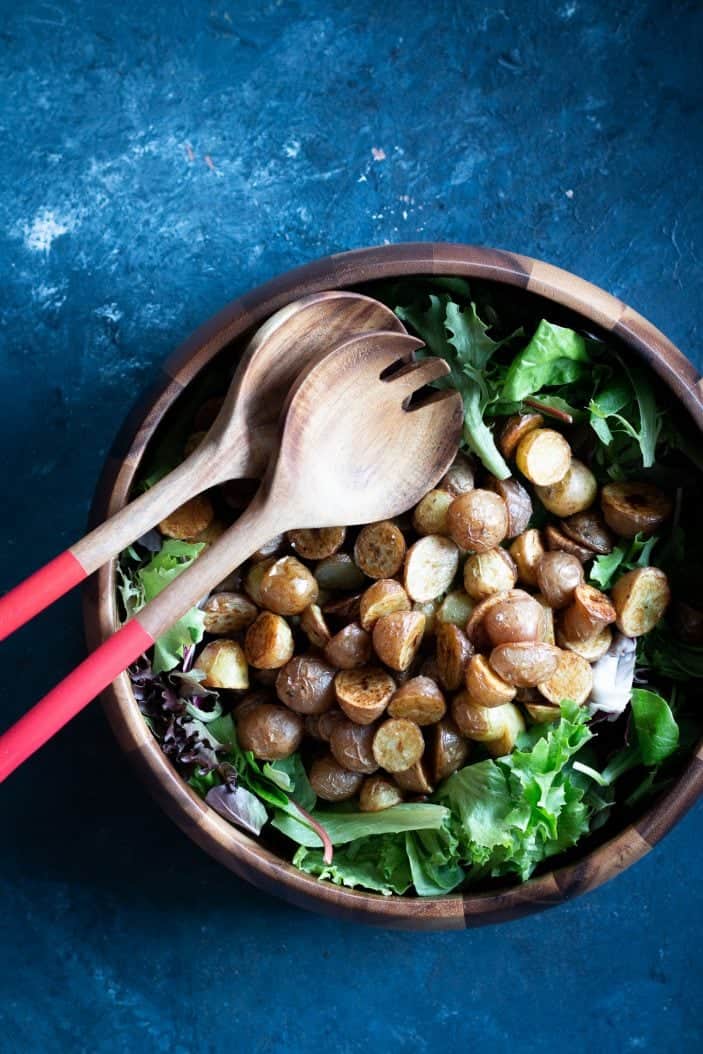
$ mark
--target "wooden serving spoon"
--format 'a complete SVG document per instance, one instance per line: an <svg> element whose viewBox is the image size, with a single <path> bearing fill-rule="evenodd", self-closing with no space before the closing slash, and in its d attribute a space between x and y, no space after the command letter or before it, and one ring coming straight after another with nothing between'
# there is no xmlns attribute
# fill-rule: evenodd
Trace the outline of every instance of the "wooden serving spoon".
<svg viewBox="0 0 703 1054"><path fill-rule="evenodd" d="M82 663L0 739L0 782L45 742L156 641L161 634L270 537L285 530L373 522L399 514L416 503L444 474L457 451L463 420L462 399L456 391L444 390L413 397L423 386L449 372L445 361L436 357L408 363L407 359L422 342L405 334L381 332L353 337L311 365L295 384L284 409L279 453L272 460L255 498L237 522L192 565ZM400 369L388 373L401 360Z"/></svg>
<svg viewBox="0 0 703 1054"><path fill-rule="evenodd" d="M378 330L405 333L403 325L388 307L373 299L346 291L319 292L298 300L277 312L258 330L245 349L220 412L198 447L176 468L162 480L0 599L0 641L16 630L169 515L174 509L204 490L230 480L262 477L275 442L281 407L298 374L325 350L355 334Z"/></svg>

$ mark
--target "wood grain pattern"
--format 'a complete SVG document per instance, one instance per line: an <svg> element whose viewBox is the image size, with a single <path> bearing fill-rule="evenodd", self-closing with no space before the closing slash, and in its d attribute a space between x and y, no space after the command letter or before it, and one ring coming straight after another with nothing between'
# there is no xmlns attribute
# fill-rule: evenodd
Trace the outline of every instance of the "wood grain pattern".
<svg viewBox="0 0 703 1054"><path fill-rule="evenodd" d="M176 773L147 730L132 695L127 675L120 677L105 695L105 710L121 746L155 798L190 838L239 876L299 906L361 922L406 929L454 929L504 921L543 909L597 887L639 859L663 836L703 791L703 745L672 787L646 810L635 823L577 861L517 886L494 892L442 898L385 898L335 887L301 874L258 842L239 832L211 812ZM684 403L697 427L703 430L703 384L686 358L656 328L624 305L617 321L611 325L614 298L566 272L508 252L464 245L421 243L356 251L321 260L277 278L230 305L189 339L170 359L167 372L141 415L134 415L118 453L109 462L93 508L98 516L125 503L145 448L175 395L175 390L199 374L213 358L281 306L306 293L412 274L447 274L490 280L506 285L537 292L557 304L579 312L586 328L595 323L609 328L635 358L648 362ZM117 627L114 567L108 564L90 583L86 594L85 621L89 644L94 646Z"/></svg>

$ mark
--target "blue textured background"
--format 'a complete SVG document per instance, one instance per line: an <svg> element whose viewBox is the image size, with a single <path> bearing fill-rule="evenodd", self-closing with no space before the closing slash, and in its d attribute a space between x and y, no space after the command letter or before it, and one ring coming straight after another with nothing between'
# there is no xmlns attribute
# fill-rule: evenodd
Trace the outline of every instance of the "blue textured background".
<svg viewBox="0 0 703 1054"><path fill-rule="evenodd" d="M124 414L169 351L224 302L275 273L324 253L364 244L425 238L483 242L545 257L601 284L645 313L698 363L703 241L701 155L703 14L699 3L578 0L488 2L333 0L292 3L225 0L17 3L0 1L0 289L2 437L0 587L7 587L80 535L101 462ZM281 1051L455 1051L477 1046L494 1052L699 1051L703 1043L701 996L703 812L695 809L650 857L597 893L540 917L471 933L421 936L370 931L304 914L255 892L205 857L147 799L118 753L98 708L86 713L0 790L0 1048L1 1052ZM78 599L73 596L3 647L3 725L20 713L83 655Z"/></svg>

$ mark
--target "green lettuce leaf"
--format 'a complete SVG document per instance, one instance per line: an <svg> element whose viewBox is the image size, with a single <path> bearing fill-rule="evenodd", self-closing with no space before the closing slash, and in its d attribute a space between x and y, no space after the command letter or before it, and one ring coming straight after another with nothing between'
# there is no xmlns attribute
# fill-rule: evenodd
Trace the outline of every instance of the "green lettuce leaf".
<svg viewBox="0 0 703 1054"><path fill-rule="evenodd" d="M666 622L662 622L640 640L638 651L638 664L652 670L676 682L683 682L693 679L703 679L703 646L684 642L672 630Z"/></svg>
<svg viewBox="0 0 703 1054"><path fill-rule="evenodd" d="M597 557L593 560L589 577L589 583L602 591L608 590L614 582L615 577L633 569L650 565L652 550L659 540L657 535L647 538L639 534L628 544L615 546L611 552Z"/></svg>
<svg viewBox="0 0 703 1054"><path fill-rule="evenodd" d="M413 884L419 896L432 896L441 895L451 892L465 880L465 872L458 862L458 841L449 828L445 827L435 831L422 831L408 832L405 837L405 847L411 870Z"/></svg>
<svg viewBox="0 0 703 1054"><path fill-rule="evenodd" d="M129 602L134 607L129 614L133 614L155 597L192 564L205 546L201 543L191 543L169 538L148 563L136 572L136 586L131 592ZM174 669L182 659L184 648L202 640L204 633L204 615L199 609L193 608L156 640L152 668L155 673L165 672ZM123 599L126 593L122 590Z"/></svg>
<svg viewBox="0 0 703 1054"><path fill-rule="evenodd" d="M668 704L657 692L639 688L633 690L631 703L632 715L643 762L646 766L653 766L662 762L676 750L679 740L679 730L678 725Z"/></svg>
<svg viewBox="0 0 703 1054"><path fill-rule="evenodd" d="M543 388L573 383L587 373L590 363L585 339L576 331L542 320L529 343L514 359L509 369L500 394L503 400L518 402L538 392Z"/></svg>
<svg viewBox="0 0 703 1054"><path fill-rule="evenodd" d="M406 893L413 880L403 835L386 834L358 839L336 850L331 864L324 864L322 850L300 846L293 859L293 864L302 871L338 885L352 888L359 887L386 895Z"/></svg>
<svg viewBox="0 0 703 1054"><path fill-rule="evenodd" d="M313 811L312 816L327 832L333 845L341 845L369 836L383 834L394 834L414 830L430 830L440 828L448 819L447 809L437 804L423 803L406 803L397 805L377 813L362 813L323 811ZM274 816L273 826L299 844L311 848L321 847L321 841L316 832L301 819L278 811Z"/></svg>

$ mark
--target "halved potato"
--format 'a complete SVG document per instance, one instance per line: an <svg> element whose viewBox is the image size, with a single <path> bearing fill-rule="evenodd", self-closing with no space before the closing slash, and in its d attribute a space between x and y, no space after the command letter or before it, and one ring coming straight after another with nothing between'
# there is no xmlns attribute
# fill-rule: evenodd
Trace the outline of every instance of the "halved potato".
<svg viewBox="0 0 703 1054"><path fill-rule="evenodd" d="M379 812L402 802L403 798L397 785L384 777L376 775L364 780L359 796L359 807L362 812Z"/></svg>
<svg viewBox="0 0 703 1054"><path fill-rule="evenodd" d="M391 521L387 520L365 526L360 531L354 547L354 558L357 565L367 576L376 579L392 578L401 568L406 552L406 545L404 537L398 526Z"/></svg>
<svg viewBox="0 0 703 1054"><path fill-rule="evenodd" d="M237 718L237 736L241 748L246 751L252 751L256 758L266 761L276 761L291 756L299 748L304 732L304 722L302 717L284 706L271 703L260 703L243 711Z"/></svg>
<svg viewBox="0 0 703 1054"><path fill-rule="evenodd" d="M507 538L511 539L516 537L526 530L533 513L532 501L527 491L517 479L513 478L502 480L491 478L487 486L502 498L507 508L508 518Z"/></svg>
<svg viewBox="0 0 703 1054"><path fill-rule="evenodd" d="M471 659L466 669L465 681L467 690L471 700L475 705L491 708L501 706L508 702L512 701L516 693L516 688L501 677L491 668L486 657L481 654L474 654Z"/></svg>
<svg viewBox="0 0 703 1054"><path fill-rule="evenodd" d="M334 683L336 697L340 707L350 720L363 725L371 724L381 716L386 709L396 688L395 680L385 671L377 667L370 666L362 669L341 671L336 675Z"/></svg>
<svg viewBox="0 0 703 1054"><path fill-rule="evenodd" d="M544 422L542 415L537 413L523 413L509 417L502 429L498 439L498 445L501 452L506 459L512 459L519 443L526 435L542 426Z"/></svg>
<svg viewBox="0 0 703 1054"><path fill-rule="evenodd" d="M267 570L275 561L275 557L269 557L251 565L244 579L244 587L249 596L258 607L262 607L263 603L260 590L261 582Z"/></svg>
<svg viewBox="0 0 703 1054"><path fill-rule="evenodd" d="M557 629L556 642L559 647L572 651L586 660L590 663L594 663L609 651L612 641L612 630L606 625L590 639L582 640L574 640L567 637L562 628Z"/></svg>
<svg viewBox="0 0 703 1054"><path fill-rule="evenodd" d="M543 639L544 608L535 599L525 594L516 596L509 596L502 599L488 609L484 617L483 626L490 642L494 646L498 644Z"/></svg>
<svg viewBox="0 0 703 1054"><path fill-rule="evenodd" d="M541 558L537 568L537 581L540 592L549 606L555 609L563 608L571 602L576 588L584 582L583 566L575 556L561 551L550 551Z"/></svg>
<svg viewBox="0 0 703 1054"><path fill-rule="evenodd" d="M338 709L330 709L317 716L317 733L322 741L329 742L334 729L339 722L347 719L345 715Z"/></svg>
<svg viewBox="0 0 703 1054"><path fill-rule="evenodd" d="M412 519L413 526L419 535L448 535L448 529L447 515L449 507L454 499L454 495L446 490L435 489L427 493L421 500L415 508Z"/></svg>
<svg viewBox="0 0 703 1054"><path fill-rule="evenodd" d="M329 740L330 751L337 761L345 768L351 771L366 774L374 773L378 767L373 753L372 746L375 733L374 727L370 725L363 726L345 718L333 725Z"/></svg>
<svg viewBox="0 0 703 1054"><path fill-rule="evenodd" d="M508 516L505 502L496 494L486 489L476 489L463 494L455 499L449 509L448 522L450 536L460 549L476 552L485 552L498 546L506 538L508 527Z"/></svg>
<svg viewBox="0 0 703 1054"><path fill-rule="evenodd" d="M521 473L537 487L549 486L557 483L565 477L571 464L571 449L565 438L558 432L552 429L539 428L531 431L519 441L516 452L516 463Z"/></svg>
<svg viewBox="0 0 703 1054"><path fill-rule="evenodd" d="M394 773L394 778L398 786L403 790L419 795L426 795L432 793L433 788L425 761L424 756L404 771Z"/></svg>
<svg viewBox="0 0 703 1054"><path fill-rule="evenodd" d="M340 619L354 621L358 621L360 612L361 593L346 595L333 600L325 599L322 608L324 615Z"/></svg>
<svg viewBox="0 0 703 1054"><path fill-rule="evenodd" d="M548 524L544 530L544 537L548 551L558 551L567 553L574 556L582 564L594 557L593 551L579 544L565 534L552 524Z"/></svg>
<svg viewBox="0 0 703 1054"><path fill-rule="evenodd" d="M352 669L364 667L371 659L371 635L356 623L349 623L331 638L325 648L324 652L327 662L337 669Z"/></svg>
<svg viewBox="0 0 703 1054"><path fill-rule="evenodd" d="M294 640L289 624L282 616L264 610L248 629L245 638L245 653L249 664L259 669L272 670L282 667L292 658L294 651Z"/></svg>
<svg viewBox="0 0 703 1054"><path fill-rule="evenodd" d="M425 627L425 615L419 611L398 611L378 619L373 628L373 647L380 660L395 670L401 671L407 669L416 655L421 644Z"/></svg>
<svg viewBox="0 0 703 1054"><path fill-rule="evenodd" d="M158 528L162 535L171 538L182 540L192 540L212 523L215 516L214 506L208 494L200 494L190 499L167 516L159 523Z"/></svg>
<svg viewBox="0 0 703 1054"><path fill-rule="evenodd" d="M439 623L436 628L436 659L440 683L445 690L454 691L460 688L464 681L465 671L474 650L463 631L457 626L451 623Z"/></svg>
<svg viewBox="0 0 703 1054"><path fill-rule="evenodd" d="M405 771L419 761L424 751L424 740L419 725L406 719L390 718L382 723L376 731L373 741L373 754L379 766L389 772L396 773Z"/></svg>
<svg viewBox="0 0 703 1054"><path fill-rule="evenodd" d="M616 610L609 598L603 593L588 584L583 583L575 589L571 603L563 612L561 618L561 628L565 637L573 641L585 641L593 639L604 627L613 623L616 618Z"/></svg>
<svg viewBox="0 0 703 1054"><path fill-rule="evenodd" d="M207 632L218 635L238 632L248 627L256 619L258 612L257 607L243 594L231 592L212 593L202 606L204 618L204 627Z"/></svg>
<svg viewBox="0 0 703 1054"><path fill-rule="evenodd" d="M319 798L325 801L334 802L347 800L355 795L361 788L363 781L363 775L358 772L352 772L344 767L330 754L313 761L308 776L312 788Z"/></svg>
<svg viewBox="0 0 703 1054"><path fill-rule="evenodd" d="M567 700L582 704L587 700L590 695L593 683L592 668L588 661L572 651L558 649L556 670L546 679L539 682L537 686L540 692L549 702L558 705Z"/></svg>
<svg viewBox="0 0 703 1054"><path fill-rule="evenodd" d="M518 735L525 730L525 722L521 712L516 706L509 704L509 708L505 716L505 728L500 737L486 742L486 749L492 757L505 757L515 749Z"/></svg>
<svg viewBox="0 0 703 1054"><path fill-rule="evenodd" d="M533 528L522 533L515 539L509 548L509 552L513 559L517 568L518 581L522 584L535 588L537 587L537 569L539 562L545 551L540 531Z"/></svg>
<svg viewBox="0 0 703 1054"><path fill-rule="evenodd" d="M313 560L320 560L335 554L343 545L346 534L346 527L330 527L328 528L312 528L289 531L287 535L288 541L295 552L304 559Z"/></svg>
<svg viewBox="0 0 703 1054"><path fill-rule="evenodd" d="M195 666L205 674L202 684L211 688L238 690L248 689L249 685L249 678L247 658L240 644L227 638L209 642L198 655Z"/></svg>
<svg viewBox="0 0 703 1054"><path fill-rule="evenodd" d="M435 782L440 782L464 765L469 755L469 744L451 718L447 716L437 723L432 730L432 735L430 753L431 758L432 776Z"/></svg>
<svg viewBox="0 0 703 1054"><path fill-rule="evenodd" d="M517 568L508 551L499 546L485 552L475 553L466 558L463 570L464 587L468 596L473 600L478 602L496 593L508 591L515 586L517 579Z"/></svg>
<svg viewBox="0 0 703 1054"><path fill-rule="evenodd" d="M542 724L551 723L560 719L561 715L561 711L559 706L550 703L536 692L537 698L534 702L524 702L523 704L528 715L532 723L537 724Z"/></svg>
<svg viewBox="0 0 703 1054"><path fill-rule="evenodd" d="M562 533L579 545L601 555L611 553L614 546L614 540L601 515L597 510L592 508L563 519L560 525Z"/></svg>
<svg viewBox="0 0 703 1054"><path fill-rule="evenodd" d="M361 596L360 603L359 616L362 627L366 630L371 630L378 619L383 616L399 611L409 611L411 607L410 600L403 586L394 579L380 579L372 583Z"/></svg>
<svg viewBox="0 0 703 1054"><path fill-rule="evenodd" d="M489 659L492 669L507 682L518 687L534 687L547 680L556 671L560 649L550 644L539 642L522 642L499 645L492 650Z"/></svg>
<svg viewBox="0 0 703 1054"><path fill-rule="evenodd" d="M456 456L448 471L439 483L437 488L448 491L454 498L473 489L474 485L474 462L466 455L460 452Z"/></svg>
<svg viewBox="0 0 703 1054"><path fill-rule="evenodd" d="M469 739L481 742L488 742L499 740L505 733L514 720L513 712L516 708L513 703L508 702L500 706L489 708L479 706L473 702L468 692L461 692L453 698L451 710L452 717L460 732Z"/></svg>
<svg viewBox="0 0 703 1054"><path fill-rule="evenodd" d="M451 623L460 627L464 628L475 606L474 602L468 595L464 589L459 589L447 593L437 610L436 615L437 621Z"/></svg>
<svg viewBox="0 0 703 1054"><path fill-rule="evenodd" d="M443 717L446 711L446 705L444 696L437 683L425 676L416 676L407 681L396 690L389 704L388 711L391 717L406 718L421 726L435 723Z"/></svg>
<svg viewBox="0 0 703 1054"><path fill-rule="evenodd" d="M280 701L299 713L306 714L319 714L331 708L335 700L334 681L335 669L316 656L303 654L294 656L279 672L276 679L276 692Z"/></svg>
<svg viewBox="0 0 703 1054"><path fill-rule="evenodd" d="M348 553L339 552L322 560L315 566L314 575L321 590L350 592L354 592L363 588L365 583L365 576Z"/></svg>
<svg viewBox="0 0 703 1054"><path fill-rule="evenodd" d="M660 621L670 602L671 594L666 573L655 567L643 567L626 573L616 582L611 591L611 597L616 613L616 624L621 633L628 637L639 637L649 632Z"/></svg>
<svg viewBox="0 0 703 1054"><path fill-rule="evenodd" d="M491 643L485 628L485 619L488 612L494 605L504 600L516 597L530 597L528 593L520 589L512 589L505 592L493 594L477 604L470 616L466 625L466 634L473 647L479 651L485 651L491 647Z"/></svg>
<svg viewBox="0 0 703 1054"><path fill-rule="evenodd" d="M311 604L300 614L300 627L306 634L311 644L318 648L323 649L331 638L331 633L321 610L317 604Z"/></svg>
<svg viewBox="0 0 703 1054"><path fill-rule="evenodd" d="M292 615L301 613L306 607L315 602L318 596L318 584L309 569L294 557L285 556L273 561L266 569L259 583L259 593L263 607L279 615Z"/></svg>
<svg viewBox="0 0 703 1054"><path fill-rule="evenodd" d="M650 482L612 482L603 487L601 494L601 506L606 523L617 534L626 538L633 538L639 533L650 537L670 516L673 509L673 503L668 495Z"/></svg>
<svg viewBox="0 0 703 1054"><path fill-rule="evenodd" d="M590 507L596 499L598 488L595 477L589 468L576 458L572 458L568 470L564 476L552 484L535 487L536 494L547 510L560 517L566 517L582 512Z"/></svg>
<svg viewBox="0 0 703 1054"><path fill-rule="evenodd" d="M278 534L263 544L254 552L250 558L251 563L256 563L280 555L284 549L286 544L286 539L284 534Z"/></svg>
<svg viewBox="0 0 703 1054"><path fill-rule="evenodd" d="M459 560L459 551L452 539L439 535L427 535L413 544L407 552L405 559L404 574L405 589L412 600L422 603L436 598L447 591L456 574Z"/></svg>

